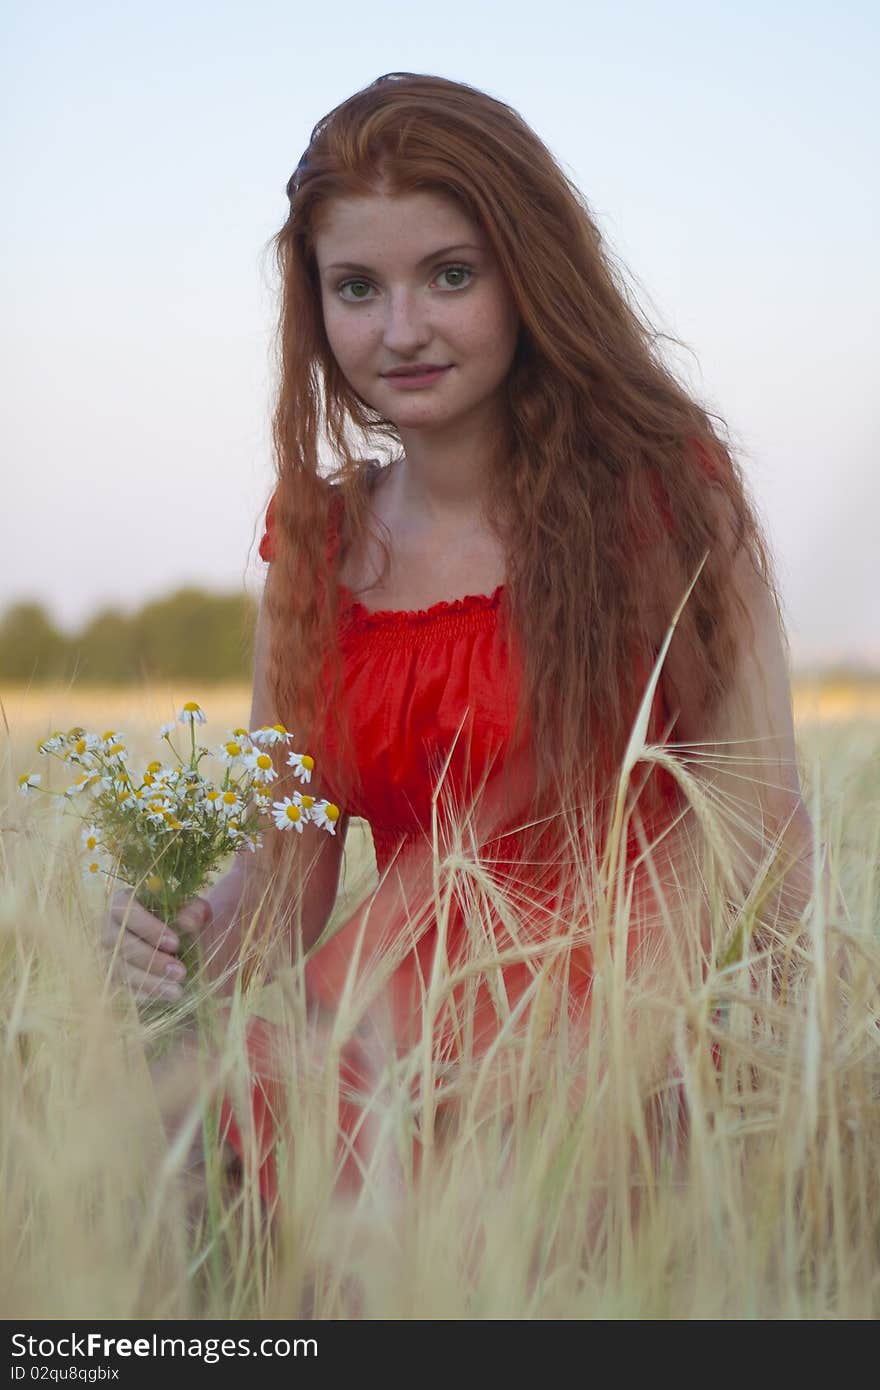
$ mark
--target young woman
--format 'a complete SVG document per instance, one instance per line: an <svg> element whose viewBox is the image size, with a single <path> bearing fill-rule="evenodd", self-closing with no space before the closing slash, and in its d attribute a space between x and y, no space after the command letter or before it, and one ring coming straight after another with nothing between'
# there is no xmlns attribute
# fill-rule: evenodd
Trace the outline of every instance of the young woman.
<svg viewBox="0 0 880 1390"><path fill-rule="evenodd" d="M272 883L289 959L305 956L305 990L316 1015L330 1020L341 1001L366 1000L342 1060L355 1084L370 1074L371 1046L413 1049L429 1021L437 1067L483 1056L501 1030L526 1026L542 969L573 1017L586 1016L595 964L589 922L571 911L587 861L597 862L610 842L617 774L655 662L681 600L697 576L664 658L645 737L694 747L692 773L717 806L734 805L741 885L775 836L785 845L791 869L777 898L795 918L806 902L812 829L799 788L782 622L768 551L737 465L706 410L689 396L657 356L655 335L629 304L586 203L517 112L476 89L433 76L387 74L320 120L287 190L291 211L275 242L281 276L280 385L273 425L278 474L260 553L270 564L258 622L251 728L282 722L317 760L310 791L341 809L334 834L277 835L257 856L242 856L206 899L190 905L180 923L200 930L217 974L239 961L244 924ZM634 776L625 833L625 870L653 843L671 857L690 813L671 770L654 762ZM169 998L178 995L177 934L120 894L106 943L126 925L122 954L131 985ZM329 940L313 950L334 906L349 817L370 821L381 886ZM269 1028L255 1023L251 1038L254 1119L263 1146L258 1180L267 1199L276 1193ZM485 874L482 893L465 874L444 898L433 872L465 825ZM245 1117L227 1097L223 1122L233 1147L243 1153ZM645 872L633 898L644 910L658 877ZM337 464L329 481L318 470L322 442ZM437 989L441 945L449 987ZM633 939L644 945L649 909ZM710 755L733 743L736 758Z"/></svg>

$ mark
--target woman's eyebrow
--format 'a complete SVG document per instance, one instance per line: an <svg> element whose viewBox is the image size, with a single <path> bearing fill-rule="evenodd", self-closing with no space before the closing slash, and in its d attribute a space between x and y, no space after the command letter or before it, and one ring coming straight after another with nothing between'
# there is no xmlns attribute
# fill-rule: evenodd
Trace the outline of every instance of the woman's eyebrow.
<svg viewBox="0 0 880 1390"><path fill-rule="evenodd" d="M484 248L468 243L461 243L439 249L430 253L417 263L419 268L429 263L458 251L467 250L481 253ZM325 267L325 271L347 270L370 274L376 273L371 268L363 264L345 261L333 263Z"/></svg>

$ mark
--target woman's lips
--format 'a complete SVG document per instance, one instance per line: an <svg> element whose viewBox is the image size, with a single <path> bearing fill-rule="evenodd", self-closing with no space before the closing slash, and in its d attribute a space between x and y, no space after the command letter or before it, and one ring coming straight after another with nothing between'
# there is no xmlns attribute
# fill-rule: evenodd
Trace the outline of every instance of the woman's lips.
<svg viewBox="0 0 880 1390"><path fill-rule="evenodd" d="M395 375L387 375L383 378L394 387L402 389L418 389L432 384L440 379L452 366L448 366L434 370Z"/></svg>

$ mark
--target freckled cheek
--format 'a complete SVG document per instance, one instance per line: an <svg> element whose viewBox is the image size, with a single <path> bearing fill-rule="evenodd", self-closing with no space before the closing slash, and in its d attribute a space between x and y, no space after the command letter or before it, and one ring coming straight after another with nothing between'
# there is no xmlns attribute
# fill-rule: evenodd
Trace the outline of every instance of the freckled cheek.
<svg viewBox="0 0 880 1390"><path fill-rule="evenodd" d="M482 357L488 366L490 362L495 365L503 358L511 357L515 347L519 324L518 315L514 306L493 294L476 308L466 335L469 352Z"/></svg>
<svg viewBox="0 0 880 1390"><path fill-rule="evenodd" d="M368 315L361 313L356 321L339 320L328 314L325 319L325 329L332 352L343 370L354 372L370 370L375 353L377 328L370 324Z"/></svg>

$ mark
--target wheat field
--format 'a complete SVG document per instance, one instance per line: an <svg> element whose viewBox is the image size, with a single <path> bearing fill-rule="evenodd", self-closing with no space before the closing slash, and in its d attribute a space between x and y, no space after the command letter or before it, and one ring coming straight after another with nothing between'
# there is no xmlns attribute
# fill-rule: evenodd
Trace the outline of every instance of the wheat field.
<svg viewBox="0 0 880 1390"><path fill-rule="evenodd" d="M0 821L0 1016L4 1051L0 1095L0 1295L7 1318L657 1318L877 1317L880 1307L880 691L795 689L798 753L805 795L838 899L825 902L820 884L798 932L761 934L754 900L732 918L709 857L701 860L715 946L707 968L682 952L658 974L629 979L614 948L616 898L611 888L596 931L597 975L587 1049L573 1059L563 1030L509 1027L489 1069L461 1071L448 1133L437 1122L428 1060L414 1056L415 1093L392 1066L365 1105L375 1139L360 1193L340 1195L333 1183L338 1050L313 1047L293 969L268 984L257 975L236 997L211 1063L242 1084L244 1021L255 1013L284 1023L297 1054L314 1058L306 1075L296 1071L288 1100L292 1142L282 1148L283 1200L270 1221L252 1182L231 1190L212 1154L209 1093L189 1108L179 1137L168 1140L149 1063L173 1043L179 1021L140 1017L125 990L110 983L96 937L104 898L79 872L76 820L48 800L16 793L21 773L42 770L35 743L57 727L120 728L136 756L155 756L157 727L193 697L206 708L210 739L248 718L246 688L3 691L4 745ZM343 920L377 885L369 826L355 820L349 835L334 922ZM186 1167L194 1134L206 1134L207 1171L195 1180ZM198 1038L217 1040L212 1000L198 1000ZM425 1147L420 1173L407 1161L415 1131ZM461 855L439 869L462 873ZM723 856L723 822L714 823Z"/></svg>

